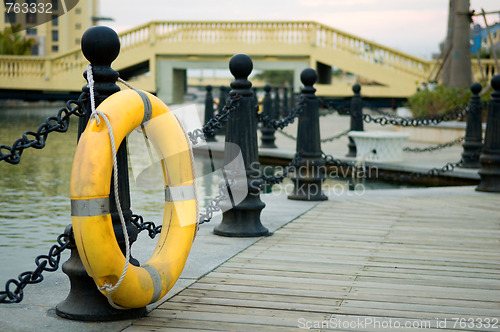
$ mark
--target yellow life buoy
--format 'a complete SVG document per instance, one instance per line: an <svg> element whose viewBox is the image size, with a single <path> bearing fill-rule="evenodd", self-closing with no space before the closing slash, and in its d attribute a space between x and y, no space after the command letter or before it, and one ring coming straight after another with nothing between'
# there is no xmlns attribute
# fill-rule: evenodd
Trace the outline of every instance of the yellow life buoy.
<svg viewBox="0 0 500 332"><path fill-rule="evenodd" d="M129 265L124 278L117 289L109 295L114 303L127 308L138 308L157 301L167 293L178 279L184 267L196 232L198 211L194 183L194 174L191 150L185 134L177 119L163 102L151 94L135 90L119 91L106 99L98 108L109 119L117 148L128 133L142 124L160 157L164 172L165 192L164 218L161 233L156 247L150 259L140 267ZM97 122L93 118L88 124L78 143L72 168L71 181L71 201L73 230L77 248L85 269L99 287L116 284L124 269L126 260L116 241L109 209L110 186L113 167L113 158L108 130L104 121ZM108 295L106 290L100 290L104 295Z"/></svg>

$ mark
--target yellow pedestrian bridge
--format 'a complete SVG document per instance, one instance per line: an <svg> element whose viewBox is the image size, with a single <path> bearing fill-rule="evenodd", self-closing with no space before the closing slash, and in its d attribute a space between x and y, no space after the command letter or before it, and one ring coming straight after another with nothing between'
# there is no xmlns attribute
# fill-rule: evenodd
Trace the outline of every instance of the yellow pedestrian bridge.
<svg viewBox="0 0 500 332"><path fill-rule="evenodd" d="M121 42L121 53L111 66L120 72L120 76L138 88L153 92L168 104L182 101L187 81L186 75L187 69L227 69L230 57L237 53L245 53L251 56L256 70L293 70L295 90L300 87L300 72L307 67L316 68L320 79L317 85L318 95L327 96L348 96L352 94L351 87L355 81L331 76L332 68L337 68L361 81L363 95L369 97L407 97L413 94L417 88L434 76L439 66L437 62L419 58L316 22L306 21L224 22L176 21L172 22L151 22L119 34ZM82 75L88 62L79 48L65 54L50 57L30 56L0 56L0 89L3 96L11 92L63 93L80 91L85 82ZM489 61L482 61L481 66L493 66ZM479 65L473 64L474 72L479 73Z"/></svg>

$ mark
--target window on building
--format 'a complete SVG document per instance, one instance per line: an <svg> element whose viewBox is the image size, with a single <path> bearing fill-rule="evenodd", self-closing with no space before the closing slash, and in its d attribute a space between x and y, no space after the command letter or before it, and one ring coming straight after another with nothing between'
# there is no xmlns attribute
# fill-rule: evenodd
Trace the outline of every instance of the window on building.
<svg viewBox="0 0 500 332"><path fill-rule="evenodd" d="M58 26L58 15L52 15L52 26Z"/></svg>
<svg viewBox="0 0 500 332"><path fill-rule="evenodd" d="M10 13L5 12L5 22L8 23L12 23L10 24L16 23L16 16L14 12L8 12Z"/></svg>
<svg viewBox="0 0 500 332"><path fill-rule="evenodd" d="M37 22L37 13L28 13L30 12L26 13L26 23L29 24L36 24Z"/></svg>
<svg viewBox="0 0 500 332"><path fill-rule="evenodd" d="M80 38L76 38L75 40L75 44L78 45L80 45L81 41L81 39Z"/></svg>
<svg viewBox="0 0 500 332"><path fill-rule="evenodd" d="M58 34L58 30L52 30L52 40L53 42L57 42L59 38Z"/></svg>
<svg viewBox="0 0 500 332"><path fill-rule="evenodd" d="M37 35L37 29L35 28L29 28L26 30L26 34L31 36L32 35Z"/></svg>
<svg viewBox="0 0 500 332"><path fill-rule="evenodd" d="M52 10L57 11L59 6L59 0L52 0Z"/></svg>
<svg viewBox="0 0 500 332"><path fill-rule="evenodd" d="M75 14L81 14L81 8L76 8L75 10Z"/></svg>
<svg viewBox="0 0 500 332"><path fill-rule="evenodd" d="M75 25L75 29L78 30L82 29L81 28L81 23L76 23Z"/></svg>
<svg viewBox="0 0 500 332"><path fill-rule="evenodd" d="M52 48L52 52L58 52L59 48L58 50L58 45L53 45Z"/></svg>

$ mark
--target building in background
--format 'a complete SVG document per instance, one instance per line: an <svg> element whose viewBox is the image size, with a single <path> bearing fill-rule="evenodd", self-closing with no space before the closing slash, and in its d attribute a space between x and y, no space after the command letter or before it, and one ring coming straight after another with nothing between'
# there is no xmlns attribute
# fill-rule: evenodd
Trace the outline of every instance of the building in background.
<svg viewBox="0 0 500 332"><path fill-rule="evenodd" d="M486 56L491 58L491 52L494 51L498 54L500 54L500 23L498 22L490 26L489 27L490 35L489 37L487 29L477 24L471 29L472 34L471 43L471 51L475 55L478 49L482 57Z"/></svg>
<svg viewBox="0 0 500 332"><path fill-rule="evenodd" d="M33 13L30 6L26 7L28 11L19 6L15 11L12 7L8 13L4 1L0 2L0 9L5 13L4 18L0 19L0 32L14 24L20 24L22 29L21 34L28 38L33 38L38 42L32 49L31 55L48 56L62 54L74 49L80 47L81 37L86 30L97 23L99 11L99 0L45 0L47 1L26 0L27 5L36 4L37 12Z"/></svg>

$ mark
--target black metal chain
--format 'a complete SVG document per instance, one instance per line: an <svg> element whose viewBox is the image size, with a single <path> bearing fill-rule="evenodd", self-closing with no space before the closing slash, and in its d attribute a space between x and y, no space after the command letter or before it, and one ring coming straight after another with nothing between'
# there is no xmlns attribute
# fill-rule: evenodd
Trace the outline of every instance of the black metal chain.
<svg viewBox="0 0 500 332"><path fill-rule="evenodd" d="M434 125L438 124L444 121L458 120L462 118L467 114L469 110L467 106L458 107L443 114L444 115L435 116L424 118L409 118L389 116L385 116L373 117L369 114L363 114L363 120L367 123L373 122L382 126L389 125L393 125L405 127L414 127Z"/></svg>
<svg viewBox="0 0 500 332"><path fill-rule="evenodd" d="M11 164L19 164L23 151L28 148L40 149L44 148L49 133L56 132L64 133L69 129L70 116L74 115L81 117L86 115L86 111L80 107L81 100L69 100L66 105L66 107L60 109L57 115L47 118L45 122L41 124L36 132L30 131L24 132L21 138L16 140L12 146L0 145L0 162L5 161Z"/></svg>
<svg viewBox="0 0 500 332"><path fill-rule="evenodd" d="M199 139L205 140L205 137L209 135L214 135L216 130L222 128L229 119L229 114L237 109L238 103L241 98L240 94L229 97L225 105L219 113L212 118L208 120L206 124L200 129L196 129L186 134L193 145L197 144Z"/></svg>
<svg viewBox="0 0 500 332"><path fill-rule="evenodd" d="M12 279L8 280L5 286L5 291L0 291L0 303L7 304L18 303L22 301L24 293L24 288L29 284L35 284L43 281L43 271L52 272L56 271L59 267L61 253L71 245L74 245L74 241L66 232L57 236L57 243L51 247L47 255L40 255L34 260L37 267L34 271L29 271L22 273L18 276L18 280Z"/></svg>
<svg viewBox="0 0 500 332"><path fill-rule="evenodd" d="M152 239L154 239L157 234L161 233L162 225L156 226L154 222L144 222L144 220L142 216L133 214L130 219L131 223L135 225L137 228L139 233L145 230L148 232L148 236Z"/></svg>
<svg viewBox="0 0 500 332"><path fill-rule="evenodd" d="M445 173L454 171L456 167L459 167L463 162L462 158L459 162L448 162L443 166L439 168L433 168L425 172L398 173L389 172L377 170L378 177L382 178L383 180L387 180L395 182L404 182L413 181L426 178L435 177Z"/></svg>
<svg viewBox="0 0 500 332"><path fill-rule="evenodd" d="M284 179L288 177L290 173L294 173L295 171L298 167L300 163L301 158L297 155L295 155L293 159L290 161L289 165L286 166L281 174L273 175L272 176L263 174L261 176L262 181L263 179L264 184L270 185L272 186L273 185L282 183Z"/></svg>
<svg viewBox="0 0 500 332"><path fill-rule="evenodd" d="M213 214L221 210L220 203L222 201L228 199L228 194L221 188L219 188L219 194L211 200L205 209L205 212L200 214L198 220L198 225L200 225L211 221Z"/></svg>
<svg viewBox="0 0 500 332"><path fill-rule="evenodd" d="M437 176L441 174L454 171L456 167L460 166L463 162L462 158L459 162L448 162L443 166L439 168L433 168L424 173L422 172L414 172L406 174L402 173L396 174L392 172L377 171L378 175L382 175L385 180L400 181L420 179L420 178ZM322 152L322 156L328 166L345 167L352 170L356 170L358 167L354 164L339 160L335 158L331 155Z"/></svg>
<svg viewBox="0 0 500 332"><path fill-rule="evenodd" d="M323 99L320 99L320 106L322 109L326 109L328 111L320 111L320 116L324 115L328 115L333 113L336 112L340 115L349 115L350 113L350 105L348 102L340 103L332 101L327 101Z"/></svg>
<svg viewBox="0 0 500 332"><path fill-rule="evenodd" d="M330 142L341 138L347 135L351 130L349 129L338 134L328 138L322 139L319 141L322 143Z"/></svg>
<svg viewBox="0 0 500 332"><path fill-rule="evenodd" d="M371 109L383 116L374 117L368 114L363 114L363 120L367 123L372 122L383 126L388 125L394 125L406 127L413 126L413 127L434 125L444 121L458 120L463 118L469 111L468 106L466 105L462 105L448 111L441 115L428 117L410 118L400 117L396 115L386 114L379 110L372 108ZM336 111L340 114L345 115L350 115L351 111L349 107L343 105L340 107L336 106L335 102L321 100L321 106L331 111ZM368 107L370 106L364 102L364 107Z"/></svg>
<svg viewBox="0 0 500 332"><path fill-rule="evenodd" d="M327 154L326 153L322 151L322 157L325 161L327 166L345 167L352 170L352 169L356 169L358 167L354 164L350 163L337 159L331 155Z"/></svg>
<svg viewBox="0 0 500 332"><path fill-rule="evenodd" d="M264 127L271 128L276 130L283 129L290 124L294 122L295 118L299 117L303 112L303 111L307 106L307 97L301 96L297 103L297 106L290 111L288 115L283 118L279 120L272 119L271 117L262 113L257 113L258 121L262 123Z"/></svg>
<svg viewBox="0 0 500 332"><path fill-rule="evenodd" d="M403 150L405 152L419 153L426 152L430 152L439 150L453 146L459 143L461 143L465 140L465 136L456 139L452 141L445 143L437 144L439 145L429 146L424 148L420 148L416 147L417 148L404 147Z"/></svg>

